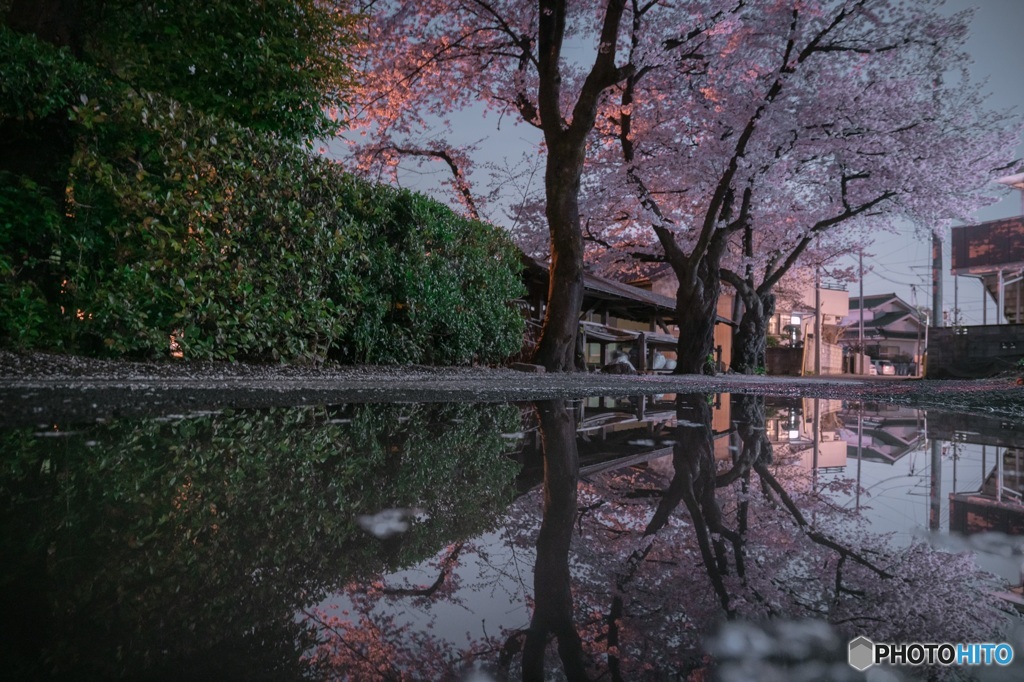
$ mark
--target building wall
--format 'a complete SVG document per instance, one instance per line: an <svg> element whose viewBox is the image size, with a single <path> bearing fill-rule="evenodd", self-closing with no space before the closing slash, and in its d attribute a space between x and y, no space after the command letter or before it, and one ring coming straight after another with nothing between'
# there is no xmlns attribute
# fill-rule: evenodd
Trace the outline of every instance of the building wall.
<svg viewBox="0 0 1024 682"><path fill-rule="evenodd" d="M777 347L777 348L766 348L766 367L768 375L778 375L799 376L801 373L801 367L803 359L803 348Z"/></svg>
<svg viewBox="0 0 1024 682"><path fill-rule="evenodd" d="M820 293L821 310L824 324L835 324L849 313L849 291L821 288ZM816 298L815 290L813 287L803 292L802 301L813 312Z"/></svg>
<svg viewBox="0 0 1024 682"><path fill-rule="evenodd" d="M732 346L733 326L719 322L714 327L714 339L716 358L719 362L721 371L728 370L731 365L732 357ZM734 295L723 293L720 297L718 303L718 313L719 317L731 320L734 306Z"/></svg>
<svg viewBox="0 0 1024 682"><path fill-rule="evenodd" d="M1018 361L1024 358L1024 324L1011 325L984 325L954 328L929 328L928 353L926 364L926 377L931 378L992 376L1001 372L1014 369Z"/></svg>

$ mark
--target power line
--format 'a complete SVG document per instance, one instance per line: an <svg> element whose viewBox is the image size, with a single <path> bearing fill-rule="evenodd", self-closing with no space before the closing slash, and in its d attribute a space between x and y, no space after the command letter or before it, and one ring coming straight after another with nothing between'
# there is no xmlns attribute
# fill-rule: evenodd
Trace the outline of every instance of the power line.
<svg viewBox="0 0 1024 682"><path fill-rule="evenodd" d="M875 270L873 270L869 273L889 282L903 286L913 287L914 286L919 286L926 281L926 278L918 275L919 279L913 282L900 281L886 276Z"/></svg>

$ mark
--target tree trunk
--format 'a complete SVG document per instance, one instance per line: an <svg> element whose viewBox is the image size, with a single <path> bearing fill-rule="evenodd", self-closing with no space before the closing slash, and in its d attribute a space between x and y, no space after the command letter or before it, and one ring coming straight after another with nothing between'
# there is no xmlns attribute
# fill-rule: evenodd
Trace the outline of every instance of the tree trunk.
<svg viewBox="0 0 1024 682"><path fill-rule="evenodd" d="M715 374L714 355L715 347L714 338L718 301L721 290L721 281L719 269L723 247L722 243L715 241L710 245L702 258L696 263L696 272L692 272L693 266L688 263L672 263L680 283L676 299L676 314L679 327L676 374Z"/></svg>
<svg viewBox="0 0 1024 682"><path fill-rule="evenodd" d="M563 144L552 146L548 152L545 177L546 211L551 241L551 257L548 299L539 343L533 359L534 363L542 365L550 372L565 372L575 370L576 339L583 300L584 246L580 225L578 198L586 146L566 140Z"/></svg>
<svg viewBox="0 0 1024 682"><path fill-rule="evenodd" d="M579 216L579 194L588 138L594 127L602 93L622 80L632 70L616 65L618 33L627 0L608 0L603 13L599 40L611 49L599 50L568 115L563 110L562 76L560 63L567 24L568 2L554 0L539 0L537 43L538 94L536 107L523 105L520 110L528 121L538 117L547 147L545 177L546 211L551 239L551 258L548 301L539 344L533 360L550 371L571 371L575 369L576 338L583 297L583 265L584 249Z"/></svg>
<svg viewBox="0 0 1024 682"><path fill-rule="evenodd" d="M713 358L714 348L714 329L717 316L717 308L718 292L711 293L703 286L688 289L681 286L677 292L676 312L680 330L677 348L677 365L673 373L680 374L714 374Z"/></svg>
<svg viewBox="0 0 1024 682"><path fill-rule="evenodd" d="M543 519L537 542L537 553L534 574L534 610L524 647L522 668L524 680L545 680L543 665L548 633L555 635L566 678L570 680L586 680L582 643L573 621L573 602L568 559L570 544L577 511L577 491L579 468L575 424L564 400L537 402L544 453L544 508Z"/></svg>
<svg viewBox="0 0 1024 682"><path fill-rule="evenodd" d="M745 303L749 302L733 335L732 368L737 372L745 374L754 374L766 369L767 328L769 320L775 311L775 295L769 292L765 294L755 294L743 297Z"/></svg>

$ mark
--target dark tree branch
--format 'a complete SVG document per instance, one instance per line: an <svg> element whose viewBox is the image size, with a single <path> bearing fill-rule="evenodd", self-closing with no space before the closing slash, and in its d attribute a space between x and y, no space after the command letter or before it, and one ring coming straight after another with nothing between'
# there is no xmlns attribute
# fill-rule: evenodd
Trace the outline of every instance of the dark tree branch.
<svg viewBox="0 0 1024 682"><path fill-rule="evenodd" d="M465 546L465 543L457 543L442 561L442 567L440 573L432 584L423 588L383 588L381 592L387 595L394 596L417 597L428 597L433 595L444 583L450 575L457 562L458 558Z"/></svg>
<svg viewBox="0 0 1024 682"><path fill-rule="evenodd" d="M869 569L881 578L890 579L896 576L877 566L866 558L812 528L792 499L763 463L755 463L754 468L763 483L765 483L777 494L783 505L793 517L797 525L811 541L833 550L841 556L849 557L855 562Z"/></svg>
<svg viewBox="0 0 1024 682"><path fill-rule="evenodd" d="M469 184L463 171L448 151L444 149L435 149L389 145L381 148L382 151L391 151L408 156L438 159L444 162L450 169L456 189L473 219L479 220L480 216L477 205L472 195Z"/></svg>

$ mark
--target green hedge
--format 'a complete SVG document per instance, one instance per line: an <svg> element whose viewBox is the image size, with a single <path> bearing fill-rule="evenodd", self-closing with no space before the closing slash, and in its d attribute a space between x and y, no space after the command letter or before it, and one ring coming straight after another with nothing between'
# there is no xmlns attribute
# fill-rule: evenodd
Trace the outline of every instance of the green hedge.
<svg viewBox="0 0 1024 682"><path fill-rule="evenodd" d="M24 177L0 176L0 248L0 341L4 346L143 358L168 356L172 334L186 358L223 360L454 364L499 361L519 349L523 323L509 302L522 295L518 252L499 229L461 217L425 196L359 181L331 163L289 143L198 112L166 98L83 81L76 67L67 80L52 79L53 86L27 76L18 82L54 92L37 100L67 105L77 136L67 187L71 199L66 216ZM0 115L10 121L28 114L19 103L27 94L6 91ZM46 244L48 253L40 258L38 244ZM23 39L13 44L24 53Z"/></svg>

